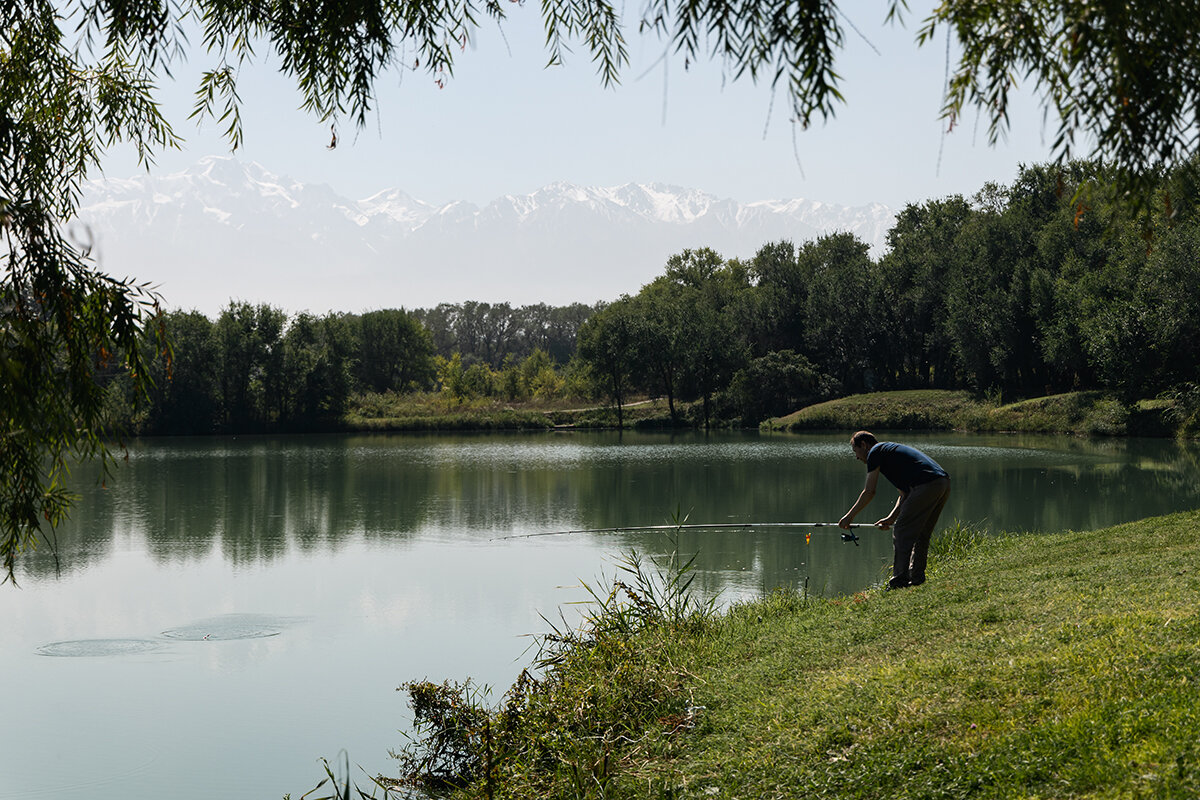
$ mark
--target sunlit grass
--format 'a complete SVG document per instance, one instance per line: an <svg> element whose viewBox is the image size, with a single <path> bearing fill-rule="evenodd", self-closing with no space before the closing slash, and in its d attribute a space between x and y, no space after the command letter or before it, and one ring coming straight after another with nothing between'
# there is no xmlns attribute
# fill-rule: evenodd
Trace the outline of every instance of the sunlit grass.
<svg viewBox="0 0 1200 800"><path fill-rule="evenodd" d="M964 391L926 390L883 392L854 395L810 406L783 417L769 420L762 425L772 430L833 429L856 430L866 428L891 429L951 429L959 415L980 405Z"/></svg>
<svg viewBox="0 0 1200 800"><path fill-rule="evenodd" d="M752 640L733 629L696 655L704 667L691 666L706 688L697 698L713 710L679 768L680 783L694 789L717 788L722 796L771 797L790 787L797 797L925 797L1194 796L1200 785L1200 670L1197 561L1199 513L1137 523L1094 533L984 537L960 525L952 529L952 544L935 552L932 580L918 589L864 595L815 604L807 612L773 621L770 631Z"/></svg>
<svg viewBox="0 0 1200 800"><path fill-rule="evenodd" d="M1064 433L1094 435L1167 435L1174 429L1167 418L1173 404L1168 400L1145 400L1129 406L1102 392L1072 392L1004 403L998 398L973 398L967 392L942 390L914 390L853 395L804 408L787 416L766 421L762 427L767 430L799 430L818 429L841 430L878 429L960 430L986 432Z"/></svg>
<svg viewBox="0 0 1200 800"><path fill-rule="evenodd" d="M441 392L397 393L363 393L353 398L343 423L347 429L367 431L429 431L542 430L556 427L609 428L617 426L616 408L577 398L535 399L508 401L493 397L455 398ZM642 422L667 417L667 406L664 400L639 398L624 407L625 425L634 426Z"/></svg>
<svg viewBox="0 0 1200 800"><path fill-rule="evenodd" d="M999 404L996 400L974 398L965 391L910 390L853 395L807 407L784 417L768 420L761 425L764 430L898 430L907 429L930 430L1008 431L1102 435L1170 435L1181 423L1171 421L1174 401L1167 399L1147 400L1128 406L1099 392L1076 392ZM456 398L442 392L392 393L365 393L352 398L341 424L345 429L371 431L502 430L537 430L555 427L615 428L619 417L614 406L577 398L532 399L509 401L494 397ZM697 426L700 412L696 403L676 403L676 415L672 417L664 398L636 398L624 406L622 418L626 427L644 429Z"/></svg>
<svg viewBox="0 0 1200 800"><path fill-rule="evenodd" d="M487 709L487 698L468 683L438 685L423 681L406 684L419 733L394 754L400 771L397 779L377 781L398 791L443 791L457 785L473 796L556 797L622 796L620 786L683 738L681 733L695 727L700 710L693 701L695 679L681 664L691 637L700 636L715 617L715 598L704 600L690 590L694 559L680 555L676 547L667 559L650 563L634 552L618 562L619 570L608 585L584 585L592 598L579 625L545 619L552 630L538 638L534 661L494 709Z"/></svg>

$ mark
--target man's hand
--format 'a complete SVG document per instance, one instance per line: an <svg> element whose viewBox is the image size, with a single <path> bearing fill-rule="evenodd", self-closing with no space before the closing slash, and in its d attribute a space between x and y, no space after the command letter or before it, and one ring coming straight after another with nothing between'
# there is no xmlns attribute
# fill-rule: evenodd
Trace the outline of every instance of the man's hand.
<svg viewBox="0 0 1200 800"><path fill-rule="evenodd" d="M889 530L896 520L890 517L886 517L879 520L874 523L875 527L884 530Z"/></svg>
<svg viewBox="0 0 1200 800"><path fill-rule="evenodd" d="M852 522L853 517L848 514L839 519L838 526L843 529L849 530Z"/></svg>

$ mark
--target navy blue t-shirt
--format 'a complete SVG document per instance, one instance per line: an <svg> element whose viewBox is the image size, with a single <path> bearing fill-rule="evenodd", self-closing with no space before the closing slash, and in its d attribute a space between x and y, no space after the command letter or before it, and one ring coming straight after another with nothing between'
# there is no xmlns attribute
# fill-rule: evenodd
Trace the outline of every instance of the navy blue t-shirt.
<svg viewBox="0 0 1200 800"><path fill-rule="evenodd" d="M866 461L868 473L877 469L899 490L907 493L914 487L941 477L948 477L946 471L929 456L912 447L892 442L879 442L869 450Z"/></svg>

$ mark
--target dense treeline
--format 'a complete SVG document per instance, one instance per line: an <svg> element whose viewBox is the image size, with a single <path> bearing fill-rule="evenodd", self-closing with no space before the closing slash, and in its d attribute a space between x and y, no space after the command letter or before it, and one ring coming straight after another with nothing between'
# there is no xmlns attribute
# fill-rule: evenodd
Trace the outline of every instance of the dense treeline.
<svg viewBox="0 0 1200 800"><path fill-rule="evenodd" d="M291 317L278 308L233 301L214 321L199 312L168 312L162 320L171 346L150 364L152 382L149 397L136 401L130 396L128 381L117 380L111 396L115 421L140 433L170 434L335 428L354 398L369 393L406 393L438 389L453 398L496 395L512 400L560 396L566 385L559 368L574 353L577 328L593 311L583 304L557 308L541 305L514 309L506 304L444 304L432 310L386 309L360 314L332 313L319 317L304 312Z"/></svg>
<svg viewBox="0 0 1200 800"><path fill-rule="evenodd" d="M988 185L970 201L956 196L905 207L888 236L889 252L876 262L869 257L867 244L848 233L837 233L795 246L787 242L767 244L750 260L724 259L710 250L687 251L670 259L663 276L598 312L580 331L580 355L602 377L604 392L618 405L632 394L648 392L668 398L674 417L676 400L702 400L697 418L707 424L715 417L751 423L836 394L908 388L966 388L978 393L1022 398L1070 390L1099 389L1131 402L1200 381L1200 229L1194 213L1195 187L1174 185L1170 197L1185 198L1151 219L1122 220L1098 189L1076 193L1098 169L1078 162L1065 168L1027 167L1010 186Z"/></svg>
<svg viewBox="0 0 1200 800"><path fill-rule="evenodd" d="M846 232L802 243L769 242L750 259L726 259L710 249L687 250L668 259L664 273L637 292L606 305L532 306L470 302L425 310L291 316L270 306L231 303L214 322L197 312L170 312L164 321L172 348L152 364L152 395L135 410L125 391L119 413L140 432L161 433L311 429L333 427L362 395L431 392L457 402L480 397L511 401L607 398L621 411L632 396L664 397L670 416L662 425L751 424L836 395L888 389L953 388L1014 399L1071 390L1103 390L1126 402L1167 392L1194 398L1200 377L1200 230L1194 209L1196 188L1171 175L1173 204L1153 218L1122 219L1099 189L1077 193L1099 169L1079 162L1065 168L1025 167L1010 186L988 185L972 199L955 196L907 206L898 214L884 257L872 260L867 243Z"/></svg>
<svg viewBox="0 0 1200 800"><path fill-rule="evenodd" d="M410 313L429 330L436 354L449 360L456 352L467 366L479 363L498 370L508 363L523 361L538 351L542 351L557 365L565 365L575 353L577 331L582 324L597 308L580 303L559 307L537 304L513 308L509 303L492 304L472 301L456 304L443 303L431 309L416 309Z"/></svg>

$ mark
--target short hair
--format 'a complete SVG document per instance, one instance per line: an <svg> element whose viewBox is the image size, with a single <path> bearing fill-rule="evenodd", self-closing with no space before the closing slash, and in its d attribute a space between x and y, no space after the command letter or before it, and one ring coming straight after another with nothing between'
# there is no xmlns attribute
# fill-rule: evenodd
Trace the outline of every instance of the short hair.
<svg viewBox="0 0 1200 800"><path fill-rule="evenodd" d="M862 430L853 434L851 441L852 447L865 446L869 448L874 446L878 441L874 434L868 431Z"/></svg>

